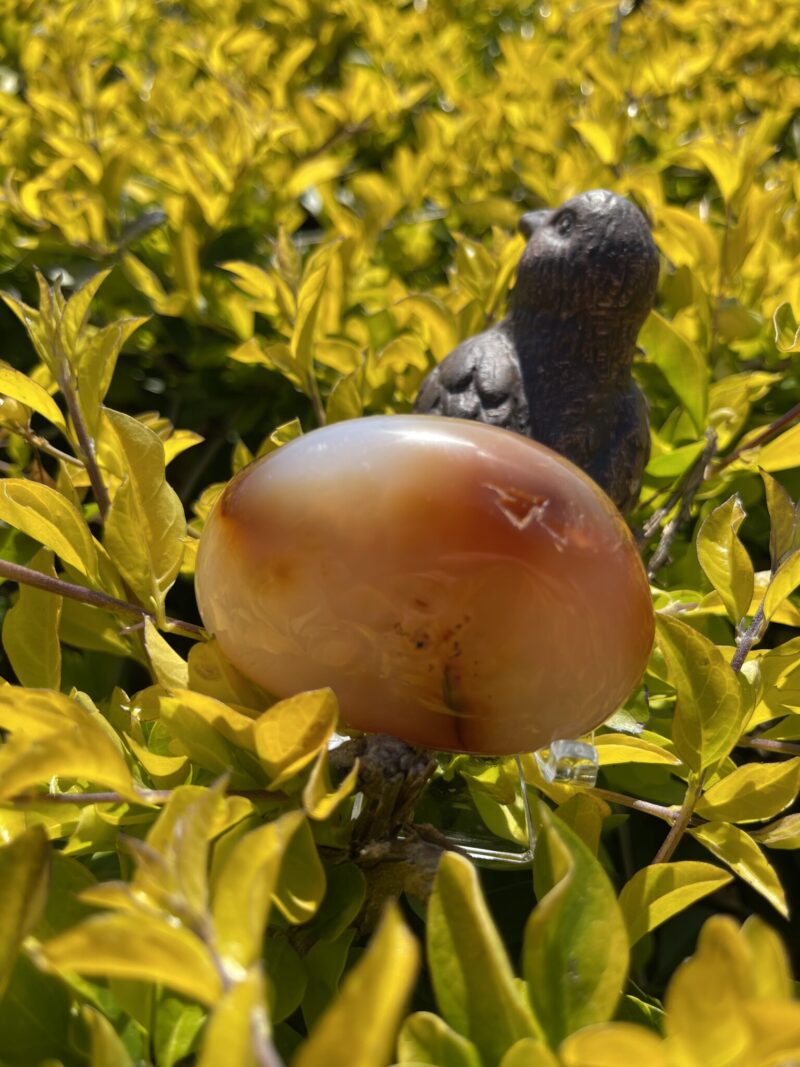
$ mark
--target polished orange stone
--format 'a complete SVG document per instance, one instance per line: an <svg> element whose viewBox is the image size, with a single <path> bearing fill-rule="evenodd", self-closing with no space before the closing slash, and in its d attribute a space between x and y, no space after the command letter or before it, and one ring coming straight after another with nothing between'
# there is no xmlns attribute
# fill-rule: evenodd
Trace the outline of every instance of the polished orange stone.
<svg viewBox="0 0 800 1067"><path fill-rule="evenodd" d="M477 422L418 415L399 415L346 421L307 434L245 468L225 489L202 534L195 576L202 619L234 666L278 697L329 685L336 692L345 724L362 731L387 733L435 749L497 755L534 750L555 739L578 737L604 721L628 696L643 674L653 640L654 622L647 580L630 532L613 504L586 475L554 452L522 436Z"/></svg>

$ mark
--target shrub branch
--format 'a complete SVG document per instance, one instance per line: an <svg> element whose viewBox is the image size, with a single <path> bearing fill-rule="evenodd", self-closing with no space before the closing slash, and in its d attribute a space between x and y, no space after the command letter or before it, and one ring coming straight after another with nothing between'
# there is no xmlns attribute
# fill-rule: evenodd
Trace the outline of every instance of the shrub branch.
<svg viewBox="0 0 800 1067"><path fill-rule="evenodd" d="M0 559L0 577L47 591L57 595L116 613L135 617L141 621L148 617L157 623L156 615L140 606L94 590L41 573L31 568ZM206 634L202 627L190 622L167 617L163 628L171 632L197 640L205 638Z"/></svg>

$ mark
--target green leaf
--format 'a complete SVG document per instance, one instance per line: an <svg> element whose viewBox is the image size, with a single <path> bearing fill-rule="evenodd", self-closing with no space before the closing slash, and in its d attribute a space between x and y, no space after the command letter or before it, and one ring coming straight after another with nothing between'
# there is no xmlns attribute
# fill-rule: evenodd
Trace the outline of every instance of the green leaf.
<svg viewBox="0 0 800 1067"><path fill-rule="evenodd" d="M773 817L793 803L800 791L800 756L780 763L750 763L739 767L707 790L698 802L695 811L706 820L742 823L763 821Z"/></svg>
<svg viewBox="0 0 800 1067"><path fill-rule="evenodd" d="M672 323L653 310L639 334L639 342L646 351L649 357L662 372L677 397L681 401L699 434L704 434L708 397L708 367L697 347L679 332Z"/></svg>
<svg viewBox="0 0 800 1067"><path fill-rule="evenodd" d="M208 950L196 936L184 927L173 925L166 919L140 912L96 915L59 935L42 946L43 957L55 968L90 976L126 978L162 984L209 1007L215 1005L222 995L221 980Z"/></svg>
<svg viewBox="0 0 800 1067"><path fill-rule="evenodd" d="M636 872L623 888L619 896L619 905L625 921L631 945L672 917L690 906L698 900L732 881L732 876L718 867L706 863L691 861L676 862L652 864Z"/></svg>
<svg viewBox="0 0 800 1067"><path fill-rule="evenodd" d="M33 826L6 844L0 845L0 1000L10 979L19 949L26 936L34 930L43 914L47 898L50 867L50 848L45 831L40 826Z"/></svg>
<svg viewBox="0 0 800 1067"><path fill-rule="evenodd" d="M274 1024L279 1023L294 1013L301 1005L307 986L308 979L304 963L299 954L286 939L278 936L267 943L265 964L270 992L270 1018Z"/></svg>
<svg viewBox="0 0 800 1067"><path fill-rule="evenodd" d="M476 1046L486 1067L495 1067L509 1047L520 1038L538 1035L539 1031L529 1006L517 987L507 954L484 901L475 870L468 860L456 853L445 852L440 862L428 907L427 946L431 979L440 1012L450 1026Z"/></svg>
<svg viewBox="0 0 800 1067"><path fill-rule="evenodd" d="M690 834L703 844L710 852L725 863L740 877L765 897L780 914L788 919L788 909L784 891L776 873L751 836L737 827L724 822L715 821L689 830Z"/></svg>
<svg viewBox="0 0 800 1067"><path fill-rule="evenodd" d="M111 269L96 272L85 284L75 291L66 303L60 322L62 340L66 351L70 356L75 353L78 339L86 324L91 304L97 292L110 273Z"/></svg>
<svg viewBox="0 0 800 1067"><path fill-rule="evenodd" d="M47 391L33 379L0 361L0 395L9 397L25 405L44 417L53 425L66 435L66 423L59 407Z"/></svg>
<svg viewBox="0 0 800 1067"><path fill-rule="evenodd" d="M245 835L235 845L218 876L213 893L213 915L218 951L223 961L246 970L252 966L260 956L262 941L281 865L292 838L304 820L301 812L292 812Z"/></svg>
<svg viewBox="0 0 800 1067"><path fill-rule="evenodd" d="M84 1023L89 1031L90 1041L90 1067L134 1067L134 1063L119 1036L107 1018L98 1011L90 1006L84 1006L81 1013Z"/></svg>
<svg viewBox="0 0 800 1067"><path fill-rule="evenodd" d="M88 527L80 512L60 493L46 485L24 479L8 478L0 481L0 519L24 533L47 548L94 583L98 582L98 562L96 546Z"/></svg>
<svg viewBox="0 0 800 1067"><path fill-rule="evenodd" d="M763 603L764 615L767 620L771 619L784 601L800 584L800 549L795 549L781 564L770 580Z"/></svg>
<svg viewBox="0 0 800 1067"><path fill-rule="evenodd" d="M253 968L226 993L208 1020L196 1067L251 1067L255 1064L265 1062L263 1056L256 1054L256 1048L262 1049L270 1040L270 1026L267 1016L263 973L260 966Z"/></svg>
<svg viewBox="0 0 800 1067"><path fill-rule="evenodd" d="M398 1063L407 1063L430 1064L436 1067L481 1067L481 1059L475 1046L448 1026L444 1021L437 1016L428 1012L418 1012L408 1017L402 1027L398 1039Z"/></svg>
<svg viewBox="0 0 800 1067"><path fill-rule="evenodd" d="M538 809L540 826L534 861L534 869L538 904L529 918L524 935L523 960L525 977L531 1003L551 1045L556 1045L577 1028L607 1021L613 1014L627 974L628 964L628 941L623 916L608 878L597 860L579 838L541 803Z"/></svg>
<svg viewBox="0 0 800 1067"><path fill-rule="evenodd" d="M752 831L751 836L759 843L773 849L793 849L800 848L800 814L791 814L757 831Z"/></svg>
<svg viewBox="0 0 800 1067"><path fill-rule="evenodd" d="M798 516L796 506L783 486L763 469L760 473L764 484L766 501L770 519L770 554L773 573L777 570L787 553L798 546L796 542L798 531Z"/></svg>
<svg viewBox="0 0 800 1067"><path fill-rule="evenodd" d="M335 240L327 243L313 252L306 262L297 297L297 309L290 346L291 355L299 370L304 381L308 383L313 372L313 342L318 314L328 272L333 256L339 246L339 241Z"/></svg>
<svg viewBox="0 0 800 1067"><path fill-rule="evenodd" d="M326 883L325 869L321 863L310 824L304 819L291 836L284 852L274 893L274 902L288 923L297 924L308 922L316 913L325 895Z"/></svg>
<svg viewBox="0 0 800 1067"><path fill-rule="evenodd" d="M96 435L101 419L101 405L110 386L119 353L127 340L141 325L148 321L146 317L122 319L98 330L93 330L80 339L77 357L78 368L77 372L78 392L82 414L92 435Z"/></svg>
<svg viewBox="0 0 800 1067"><path fill-rule="evenodd" d="M702 524L697 537L697 553L700 564L709 580L720 596L733 623L737 626L748 612L753 595L754 585L754 573L753 566L747 551L737 535L746 513L737 494L711 512Z"/></svg>
<svg viewBox="0 0 800 1067"><path fill-rule="evenodd" d="M338 995L314 1027L309 1038L299 1049L292 1062L292 1067L384 1067L393 1049L396 1032L415 979L418 965L418 947L413 937L405 927L395 905L390 904L378 929L366 950L345 980Z"/></svg>
<svg viewBox="0 0 800 1067"><path fill-rule="evenodd" d="M3 1057L13 1056L12 1067L39 1067L44 1062L53 1060L67 1064L74 1063L74 1020L72 1016L73 1001L66 983L56 976L43 973L24 953L18 959L5 994L0 1000L0 1029Z"/></svg>
<svg viewBox="0 0 800 1067"><path fill-rule="evenodd" d="M261 715L252 726L256 752L271 780L270 788L276 788L295 775L312 761L327 742L338 721L338 705L332 690L326 688L299 694L279 702Z"/></svg>
<svg viewBox="0 0 800 1067"><path fill-rule="evenodd" d="M61 680L61 648L59 638L59 628L63 599L58 595L20 583L18 599L5 615L2 626L3 647L18 679L23 686L59 689ZM52 554L45 549L40 549L28 565L32 569L56 578Z"/></svg>
<svg viewBox="0 0 800 1067"><path fill-rule="evenodd" d="M730 752L741 734L745 712L737 677L716 646L689 625L671 616L656 614L658 642L667 664L670 680L678 693L673 726L673 738L678 754L688 767L697 772L715 769Z"/></svg>
<svg viewBox="0 0 800 1067"><path fill-rule="evenodd" d="M153 1035L153 1045L157 1067L173 1067L187 1056L194 1046L196 1038L205 1020L205 1012L198 1006L169 993L164 993L159 999L156 1008Z"/></svg>
<svg viewBox="0 0 800 1067"><path fill-rule="evenodd" d="M165 596L178 574L183 556L183 538L186 532L184 512L178 496L165 480L164 444L155 433L138 420L118 412L106 411L107 420L116 437L118 453L123 460L126 473L113 498L106 522L104 544L122 575L142 605L162 615Z"/></svg>

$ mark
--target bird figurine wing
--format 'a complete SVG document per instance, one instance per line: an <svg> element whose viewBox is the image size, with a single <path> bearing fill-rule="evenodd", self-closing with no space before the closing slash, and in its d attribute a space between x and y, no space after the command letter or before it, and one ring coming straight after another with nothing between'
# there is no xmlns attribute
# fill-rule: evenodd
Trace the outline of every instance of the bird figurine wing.
<svg viewBox="0 0 800 1067"><path fill-rule="evenodd" d="M414 405L415 413L434 414L480 421L525 434L529 433L528 409L512 338L502 324L463 342L438 365L426 379Z"/></svg>

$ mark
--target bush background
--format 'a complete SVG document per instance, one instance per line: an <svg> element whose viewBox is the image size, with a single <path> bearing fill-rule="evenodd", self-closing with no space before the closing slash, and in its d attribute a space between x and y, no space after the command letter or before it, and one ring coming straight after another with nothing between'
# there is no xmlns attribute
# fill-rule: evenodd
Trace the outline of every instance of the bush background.
<svg viewBox="0 0 800 1067"><path fill-rule="evenodd" d="M800 431L790 418L759 446L739 452L800 402L795 312L800 306L800 62L800 8L793 2L497 3L236 2L160 3L137 0L53 3L0 3L0 262L2 359L62 402L54 353L47 359L26 330L20 305L43 309L37 271L69 296L107 271L72 357L74 373L98 330L124 320L115 374L86 417L95 424L99 461L114 496L132 461L99 413L99 403L136 417L164 445L169 480L197 534L221 484L255 456L321 421L408 410L425 373L461 340L502 315L523 242L514 230L520 214L598 186L633 198L650 218L663 261L658 308L642 332L635 373L650 401L654 449L634 526L641 529L697 466L711 428L722 464L704 481L655 581L656 605L685 626L663 638L646 683L610 729L628 756L604 764L602 786L659 805L681 805L699 774L712 789L751 759L755 777L732 780L727 801L699 801L703 819L739 829L724 848L684 837L678 859L726 864L738 879L641 940L632 960L639 991L658 999L710 913L764 915L791 945L786 898L797 894L797 724L797 534L785 496L800 496ZM31 606L3 625L7 681L86 695L121 738L126 700L179 677L194 693L207 691L168 655L189 656L190 640L173 635L165 647L121 631L119 618L67 605L53 623L59 660L37 656L44 634L30 629ZM750 710L720 761L694 766L673 734L675 641L689 641L693 657L732 657L735 626L746 629L781 562L783 583L749 677ZM96 820L145 836L156 814L124 803L92 819L26 815L9 786L0 823L8 842L35 822L94 879L132 878L133 866ZM2 407L5 473L62 494L98 539L102 536L86 470L54 460L31 436L75 447L73 426L59 435L35 410L30 425L7 399ZM666 824L635 810L625 818L597 796L593 813L569 809L565 819L599 857L617 889L653 860ZM281 1048L299 1041L356 957L351 931L332 958L309 959L308 942L293 942L286 966L309 998L279 1033ZM124 753L134 781L143 786L211 785L213 769L159 711L136 739L146 753L190 762L173 780L129 747ZM528 873L484 872L483 884L511 956L518 958L533 898ZM106 1015L134 1058L177 1063L145 1037L152 1015L72 984L68 997ZM10 1064L107 1062L69 1037L63 997L33 1052L0 1047ZM519 840L521 815L507 799L503 769L491 781L463 762L459 769L491 828ZM197 623L191 580L196 539L176 536L168 613ZM59 548L4 510L2 558L47 567L38 547ZM732 745L765 734L785 748L776 756ZM221 688L209 695L256 712L259 697ZM102 780L86 770L59 776L76 792ZM677 700L704 713L698 678ZM61 556L60 574L88 586L90 580ZM423 979L414 1005L432 1010L435 1002ZM5 582L0 597L5 613L17 602L16 588ZM571 797L546 790L531 768L531 781L557 806ZM116 596L122 586L109 570L98 586ZM60 775L53 754L47 772L24 787ZM107 546L118 572L131 563ZM648 555L669 512L653 525Z"/></svg>

